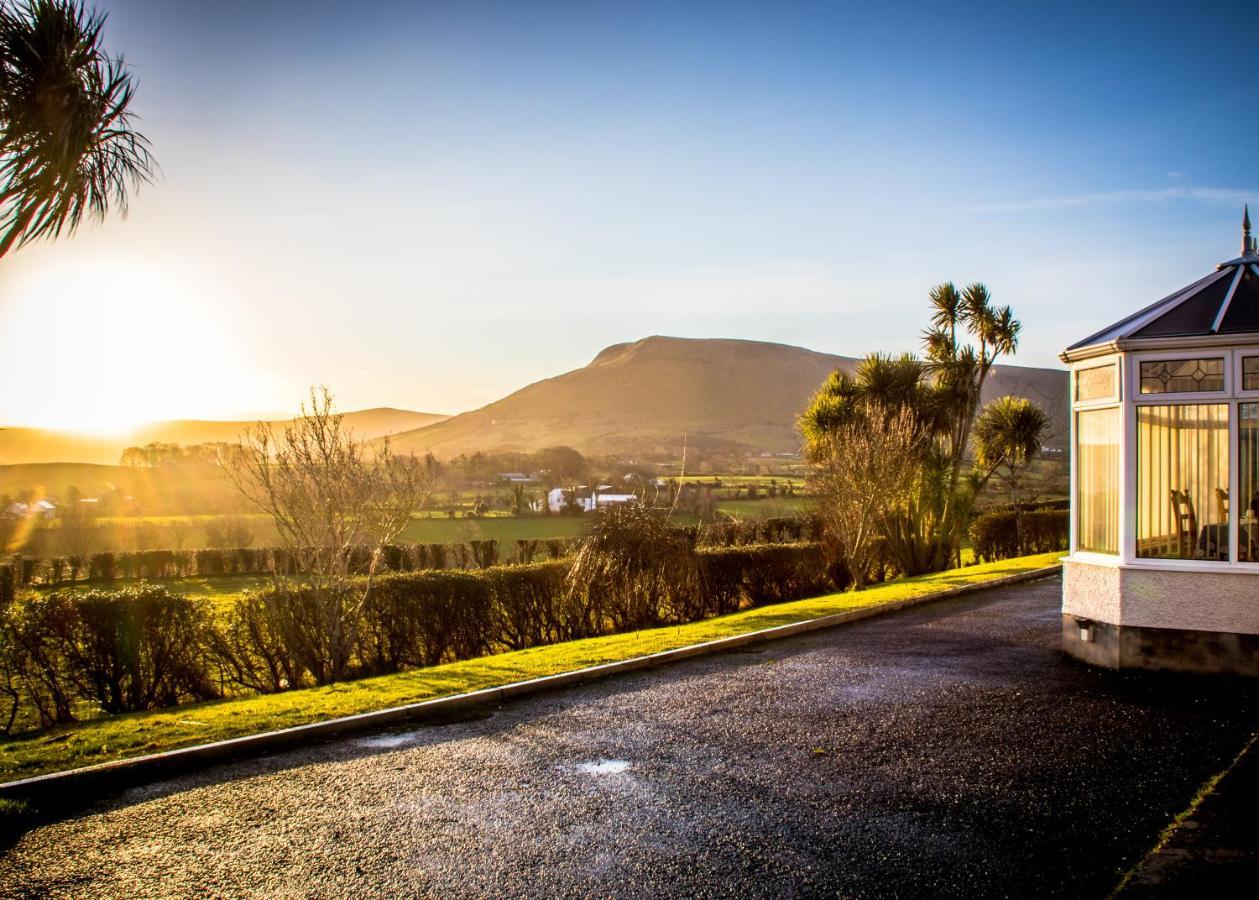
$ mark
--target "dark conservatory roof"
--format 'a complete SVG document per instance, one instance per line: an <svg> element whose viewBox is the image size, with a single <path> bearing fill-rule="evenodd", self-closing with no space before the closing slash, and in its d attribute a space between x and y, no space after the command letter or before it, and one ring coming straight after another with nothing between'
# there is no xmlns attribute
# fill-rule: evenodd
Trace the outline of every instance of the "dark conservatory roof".
<svg viewBox="0 0 1259 900"><path fill-rule="evenodd" d="M1125 345L1142 346L1160 342L1175 343L1205 338L1215 342L1233 335L1246 335L1259 338L1259 251L1252 237L1248 209L1244 210L1242 255L1217 266L1215 271L1182 289L1069 347L1063 354L1064 360L1090 355L1087 351L1122 349Z"/></svg>

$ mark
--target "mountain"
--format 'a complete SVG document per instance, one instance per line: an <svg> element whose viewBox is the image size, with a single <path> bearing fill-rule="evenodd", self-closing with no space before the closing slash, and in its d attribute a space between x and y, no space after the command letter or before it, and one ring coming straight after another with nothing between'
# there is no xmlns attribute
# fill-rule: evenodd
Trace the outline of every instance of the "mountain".
<svg viewBox="0 0 1259 900"><path fill-rule="evenodd" d="M61 462L115 465L126 447L156 442L186 445L216 442L233 442L256 423L251 421L221 421L175 420L149 424L122 436L99 437L35 428L0 428L0 465ZM343 414L345 424L362 438L371 439L409 431L441 421L446 417L442 415L387 408L375 408ZM284 425L283 420L271 424Z"/></svg>
<svg viewBox="0 0 1259 900"><path fill-rule="evenodd" d="M250 421L173 420L154 424L140 428L130 436L126 446L142 445L151 442L174 443L185 445L215 442L234 442L257 423ZM390 408L375 408L343 413L343 423L359 437L369 440L410 431L442 421L447 416ZM285 425L284 420L270 423L277 426Z"/></svg>
<svg viewBox="0 0 1259 900"><path fill-rule="evenodd" d="M588 453L678 454L685 434L689 444L736 452L791 452L800 448L795 419L827 376L836 368L854 369L857 360L783 344L731 339L689 339L655 336L634 342L609 346L582 368L534 383L490 405L393 438L395 449L432 452L441 459L479 450L531 450L562 443ZM1067 420L1067 373L1063 370L996 366L985 389L985 400L1008 393L1031 397L1050 412L1055 434L1051 443L1065 447Z"/></svg>

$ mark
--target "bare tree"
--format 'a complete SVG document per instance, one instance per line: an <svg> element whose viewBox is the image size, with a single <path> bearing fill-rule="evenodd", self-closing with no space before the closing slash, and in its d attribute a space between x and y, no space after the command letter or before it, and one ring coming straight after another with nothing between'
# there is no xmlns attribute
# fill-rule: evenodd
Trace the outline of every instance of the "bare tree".
<svg viewBox="0 0 1259 900"><path fill-rule="evenodd" d="M922 440L921 427L911 409L903 407L894 411L873 401L864 407L862 414L834 430L823 445L813 447L810 480L816 508L833 549L849 569L856 591L865 586L877 541L886 533L892 517L909 501L919 469L917 450Z"/></svg>
<svg viewBox="0 0 1259 900"><path fill-rule="evenodd" d="M281 548L288 554L291 568L302 575L298 581L276 574L267 613L271 628L318 685L345 679L353 660L362 610L371 595L385 546L393 542L431 493L434 479L432 461L391 454L387 440L372 446L345 428L327 387L311 390L309 401L301 406L301 414L278 437L269 425L260 422L227 461L225 471L234 485L273 520Z"/></svg>

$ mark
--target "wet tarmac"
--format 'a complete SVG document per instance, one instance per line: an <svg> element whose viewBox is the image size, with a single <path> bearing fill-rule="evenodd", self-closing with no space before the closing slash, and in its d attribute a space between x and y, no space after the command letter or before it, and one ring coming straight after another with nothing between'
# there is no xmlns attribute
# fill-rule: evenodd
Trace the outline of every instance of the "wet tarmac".
<svg viewBox="0 0 1259 900"><path fill-rule="evenodd" d="M1259 724L1259 704L1245 683L1200 678L1106 673L1070 661L1059 652L1059 583L1051 580L1001 589L841 628L514 702L479 720L341 740L136 789L72 818L42 826L21 836L0 859L0 894L28 896L661 896L1105 896L1210 776L1227 765Z"/></svg>

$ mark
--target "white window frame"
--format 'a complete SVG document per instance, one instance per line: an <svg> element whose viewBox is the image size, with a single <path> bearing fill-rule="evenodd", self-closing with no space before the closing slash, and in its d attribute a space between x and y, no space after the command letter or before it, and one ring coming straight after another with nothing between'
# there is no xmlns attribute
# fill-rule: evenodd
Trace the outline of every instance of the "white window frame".
<svg viewBox="0 0 1259 900"><path fill-rule="evenodd" d="M1245 390L1244 385L1243 358L1259 358L1259 346L1232 350L1233 369L1236 374L1236 389L1233 394L1240 398L1259 398L1259 389Z"/></svg>
<svg viewBox="0 0 1259 900"><path fill-rule="evenodd" d="M1218 405L1228 407L1228 487L1230 499L1237 496L1239 466L1236 462L1238 401L1222 393L1195 392L1191 394L1158 394L1142 395L1147 401L1128 404L1126 410L1127 433L1124 481L1128 496L1123 506L1126 510L1130 533L1121 537L1121 546L1126 561L1135 566L1147 568L1235 570L1239 530L1231 499L1228 528L1229 559L1224 561L1191 559L1187 560L1152 557L1140 557L1137 553L1137 538L1138 524L1137 507L1139 467L1139 449L1137 445L1137 407L1160 407Z"/></svg>
<svg viewBox="0 0 1259 900"><path fill-rule="evenodd" d="M1072 410L1083 410L1114 405L1121 401L1123 394L1124 373L1120 358L1116 355L1077 362L1071 366L1069 387ZM1110 367L1115 371L1115 392L1108 396L1085 400L1077 400L1077 377L1081 371Z"/></svg>
<svg viewBox="0 0 1259 900"><path fill-rule="evenodd" d="M1119 473L1122 500L1123 480L1127 475L1125 460L1126 450L1126 426L1123 400L1128 374L1122 353L1076 361L1070 365L1069 398L1069 491L1070 503L1069 530L1069 550L1070 558L1089 563L1104 565L1118 565L1125 559L1125 515L1123 502L1119 504L1118 549L1114 554L1079 549L1078 526L1077 413L1108 409L1120 410L1119 437ZM1116 370L1116 392L1112 397L1081 401L1076 400L1076 375L1079 370L1097 368L1111 364Z"/></svg>

